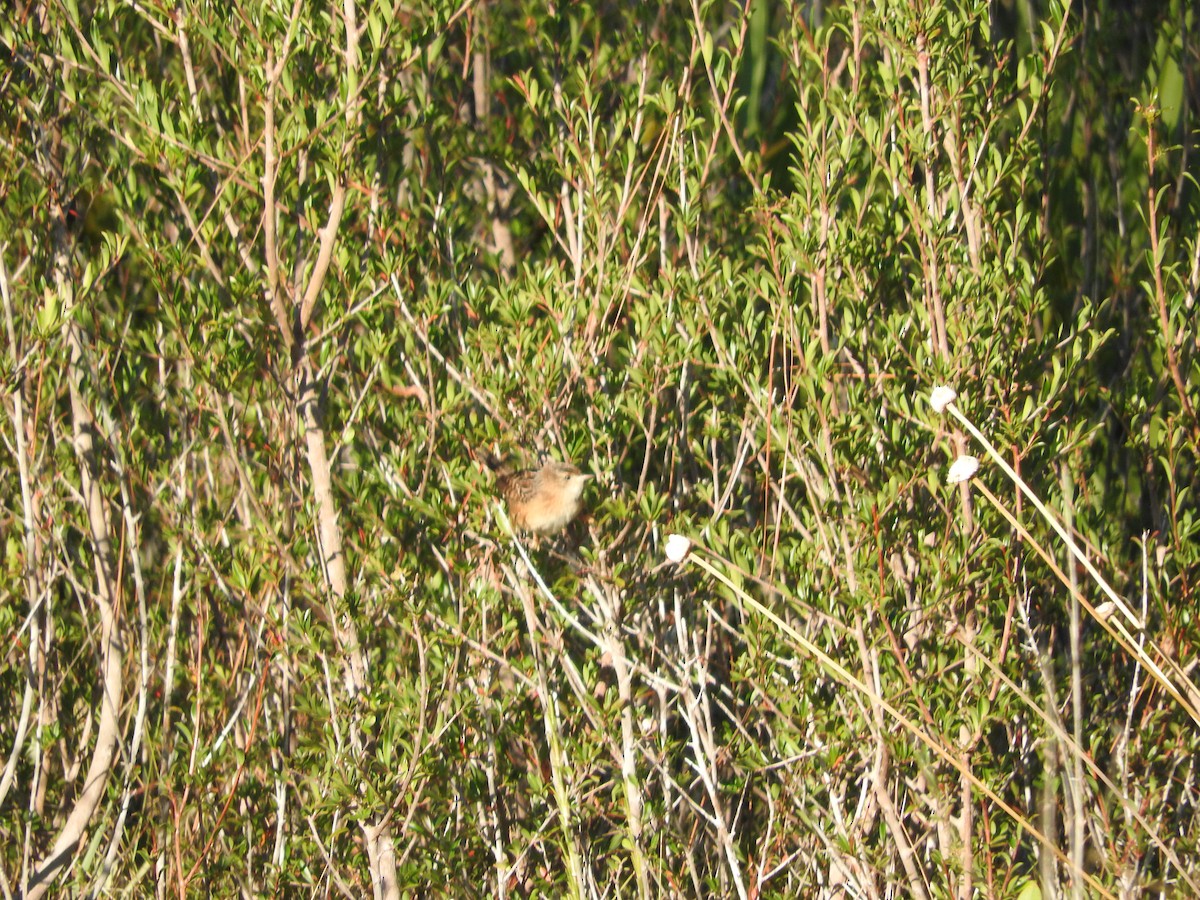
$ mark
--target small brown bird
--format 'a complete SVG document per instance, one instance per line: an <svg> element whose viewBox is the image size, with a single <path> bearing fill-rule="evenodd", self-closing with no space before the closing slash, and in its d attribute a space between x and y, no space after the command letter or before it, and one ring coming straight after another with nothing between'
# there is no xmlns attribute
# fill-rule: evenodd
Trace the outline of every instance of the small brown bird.
<svg viewBox="0 0 1200 900"><path fill-rule="evenodd" d="M497 486L506 503L511 520L517 528L539 534L549 534L559 531L575 518L582 506L582 492L591 475L582 473L573 464L555 461L548 462L539 469L514 471L509 461L493 456L488 457L488 464L497 474Z"/></svg>

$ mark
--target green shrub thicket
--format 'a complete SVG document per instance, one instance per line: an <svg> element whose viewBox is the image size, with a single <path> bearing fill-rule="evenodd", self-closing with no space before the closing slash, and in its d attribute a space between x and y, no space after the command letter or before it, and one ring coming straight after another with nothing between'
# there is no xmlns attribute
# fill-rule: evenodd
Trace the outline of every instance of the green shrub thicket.
<svg viewBox="0 0 1200 900"><path fill-rule="evenodd" d="M823 2L675 3L174 4L92 1L19 5L0 25L0 296L3 300L3 630L10 636L0 679L2 887L9 894L453 896L1120 896L1200 893L1196 769L1197 387L1196 13L1188 3ZM593 474L586 514L557 539L514 539L483 462L488 452L574 460ZM947 466L964 453L983 460L973 481L947 485ZM1078 559L1033 506L1037 497L1075 538ZM943 416L927 400L943 383L960 395ZM670 534L693 542L682 563L667 561Z"/></svg>

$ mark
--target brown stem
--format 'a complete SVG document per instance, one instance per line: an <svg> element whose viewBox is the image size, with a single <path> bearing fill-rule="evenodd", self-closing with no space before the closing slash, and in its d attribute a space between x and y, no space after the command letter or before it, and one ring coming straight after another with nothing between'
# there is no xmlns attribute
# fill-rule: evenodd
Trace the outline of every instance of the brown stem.
<svg viewBox="0 0 1200 900"><path fill-rule="evenodd" d="M1166 302L1159 251L1159 241L1156 192L1154 182L1156 149L1154 120L1147 122L1147 137L1149 168L1148 203L1148 220L1151 249L1150 262L1153 276L1156 308L1163 334L1165 352L1168 368L1182 407L1192 425L1193 437L1197 436L1195 411L1189 399L1175 351L1175 341Z"/></svg>
<svg viewBox="0 0 1200 900"><path fill-rule="evenodd" d="M95 422L82 394L86 355L83 330L68 311L65 337L70 353L68 380L75 448L93 552L96 585L93 597L100 620L100 714L95 747L82 788L49 854L37 868L27 887L25 896L30 900L37 900L45 894L56 877L73 859L85 831L103 796L116 754L120 731L119 712L123 695L121 656L116 609L118 590L116 571L113 562L108 508L96 476L97 469L94 444ZM73 292L68 280L65 234L56 237L55 275L63 308L70 310Z"/></svg>

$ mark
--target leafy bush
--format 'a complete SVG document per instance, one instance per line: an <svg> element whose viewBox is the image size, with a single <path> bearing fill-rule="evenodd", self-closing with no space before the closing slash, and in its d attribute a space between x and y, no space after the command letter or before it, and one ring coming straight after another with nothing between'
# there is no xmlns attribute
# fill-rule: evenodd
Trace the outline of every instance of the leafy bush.
<svg viewBox="0 0 1200 900"><path fill-rule="evenodd" d="M5 441L5 628L4 891L362 895L1017 896L1197 892L1195 620L1197 262L1195 15L1186 5L946 3L430 4L415 7L135 6L105 1L22 8L1 26ZM526 465L569 458L594 475L585 515L557 537L514 536L484 459L499 451ZM947 485L949 464L967 455L983 462L973 478ZM956 388L954 403L930 405L937 385Z"/></svg>

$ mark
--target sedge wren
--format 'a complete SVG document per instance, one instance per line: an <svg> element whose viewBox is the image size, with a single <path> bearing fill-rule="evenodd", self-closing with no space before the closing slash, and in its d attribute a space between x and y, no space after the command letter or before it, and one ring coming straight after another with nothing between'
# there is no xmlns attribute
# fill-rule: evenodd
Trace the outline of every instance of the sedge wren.
<svg viewBox="0 0 1200 900"><path fill-rule="evenodd" d="M517 528L539 534L549 534L559 531L575 518L582 506L582 492L591 475L582 473L571 463L552 461L535 470L514 471L510 463L495 456L489 456L487 462L497 475L497 487L504 499L512 522Z"/></svg>

